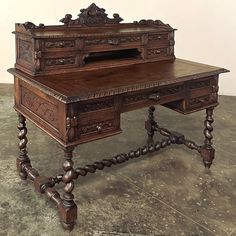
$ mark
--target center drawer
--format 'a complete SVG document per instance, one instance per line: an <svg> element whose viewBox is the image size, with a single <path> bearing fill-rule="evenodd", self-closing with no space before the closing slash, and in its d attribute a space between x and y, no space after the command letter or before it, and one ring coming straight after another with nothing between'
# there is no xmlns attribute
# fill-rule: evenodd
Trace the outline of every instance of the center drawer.
<svg viewBox="0 0 236 236"><path fill-rule="evenodd" d="M116 48L117 46L121 47L129 45L130 46L139 46L142 38L141 35L131 35L129 36L116 37L92 38L88 38L84 40L84 48L87 49L96 49L102 48L107 50L109 49Z"/></svg>
<svg viewBox="0 0 236 236"><path fill-rule="evenodd" d="M146 90L142 92L135 92L131 94L125 95L123 95L122 102L122 112L125 112L137 109L138 108L147 107L152 105L161 104L169 102L183 98L184 94L183 93L183 84L177 84L173 86L165 86L155 89Z"/></svg>

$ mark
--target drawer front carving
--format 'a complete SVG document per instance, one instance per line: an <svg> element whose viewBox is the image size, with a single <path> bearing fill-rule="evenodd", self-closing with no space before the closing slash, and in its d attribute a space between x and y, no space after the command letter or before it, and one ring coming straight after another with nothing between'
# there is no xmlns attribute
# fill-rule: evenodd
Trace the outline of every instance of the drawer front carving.
<svg viewBox="0 0 236 236"><path fill-rule="evenodd" d="M210 80L209 78L208 80L198 81L199 82L190 83L188 87L192 90L192 89L196 89L205 87L209 87L211 85Z"/></svg>
<svg viewBox="0 0 236 236"><path fill-rule="evenodd" d="M151 43L161 43L165 42L168 43L168 33L164 33L166 34L154 34L148 35L148 41Z"/></svg>
<svg viewBox="0 0 236 236"><path fill-rule="evenodd" d="M190 91L192 91L204 88L208 88L212 89L213 93L216 89L218 93L218 78L215 76L210 76L212 77L208 77L197 81L195 81L188 83L188 86L187 86Z"/></svg>
<svg viewBox="0 0 236 236"><path fill-rule="evenodd" d="M76 45L75 40L48 40L44 42L44 46L45 50L62 49L74 49Z"/></svg>
<svg viewBox="0 0 236 236"><path fill-rule="evenodd" d="M210 77L189 83L187 87L188 91L188 95L189 99L187 103L187 109L189 109L200 108L208 105L211 104L217 103L218 91L218 79L215 77Z"/></svg>
<svg viewBox="0 0 236 236"><path fill-rule="evenodd" d="M181 100L172 102L165 104L164 105L169 108L177 111L183 113L189 113L206 108L207 106L216 105L217 105L218 99L218 77L206 77L206 78L195 81L189 82L187 82L185 88L185 92L186 98L185 98Z"/></svg>
<svg viewBox="0 0 236 236"><path fill-rule="evenodd" d="M94 133L96 134L100 134L105 131L110 131L108 130L114 129L114 120L106 120L108 121L103 121L94 123L92 124L84 125L80 127L80 134L83 135Z"/></svg>
<svg viewBox="0 0 236 236"><path fill-rule="evenodd" d="M77 133L78 133L77 138L81 144L82 143L89 141L98 139L116 134L120 132L120 113L114 109L114 99L110 98L108 99L98 100L84 103L82 102L74 103L71 108L78 118Z"/></svg>
<svg viewBox="0 0 236 236"><path fill-rule="evenodd" d="M62 57L60 58L46 58L45 61L45 66L47 67L58 66L62 66L75 65L76 63L76 58L74 57Z"/></svg>
<svg viewBox="0 0 236 236"><path fill-rule="evenodd" d="M182 90L182 86L180 85L172 87L160 89L153 91L146 92L142 93L138 93L130 95L124 96L123 101L124 104L136 103L144 101L144 102L147 101L153 100L158 101L168 96L173 95L177 95L181 94Z"/></svg>
<svg viewBox="0 0 236 236"><path fill-rule="evenodd" d="M217 103L217 96L215 96L212 94L209 94L205 95L189 99L187 107L187 110L192 109L200 108L211 104Z"/></svg>
<svg viewBox="0 0 236 236"><path fill-rule="evenodd" d="M204 95L206 96L196 97L198 98L193 98L189 100L189 106L196 106L203 105L209 102L210 98L210 95Z"/></svg>
<svg viewBox="0 0 236 236"><path fill-rule="evenodd" d="M107 100L99 100L95 102L89 102L81 104L79 109L81 113L83 113L99 110L110 108L112 108L114 105L114 99L109 99Z"/></svg>
<svg viewBox="0 0 236 236"><path fill-rule="evenodd" d="M29 110L33 112L45 121L49 123L55 127L58 127L58 121L57 110L57 106L42 98L37 95L31 91L24 87L22 87L21 94L21 105L25 107Z"/></svg>
<svg viewBox="0 0 236 236"><path fill-rule="evenodd" d="M88 39L84 40L84 43L85 47L99 46L99 45L103 46L107 45L108 46L114 46L128 44L136 44L140 43L141 39L141 36L130 36L126 37L120 37L104 38Z"/></svg>
<svg viewBox="0 0 236 236"><path fill-rule="evenodd" d="M169 54L170 53L168 48L148 48L147 51L147 57L150 58L158 58L167 57Z"/></svg>
<svg viewBox="0 0 236 236"><path fill-rule="evenodd" d="M24 40L19 40L19 45L18 58L21 59L22 59L28 63L32 63L33 59L33 50L32 43L28 41Z"/></svg>
<svg viewBox="0 0 236 236"><path fill-rule="evenodd" d="M156 104L160 104L178 99L180 99L184 96L183 93L183 85L176 85L176 86L157 89L158 90L151 90L147 92L137 93L136 93L129 95L123 96L123 103L122 101L123 106L122 108L123 112L128 111L130 111L136 109L136 107L143 107Z"/></svg>

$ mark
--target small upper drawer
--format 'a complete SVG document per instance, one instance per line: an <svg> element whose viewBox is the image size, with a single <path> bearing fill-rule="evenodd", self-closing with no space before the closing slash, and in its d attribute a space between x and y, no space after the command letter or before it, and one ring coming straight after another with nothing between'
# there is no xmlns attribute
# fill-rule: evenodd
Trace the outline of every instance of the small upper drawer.
<svg viewBox="0 0 236 236"><path fill-rule="evenodd" d="M168 47L163 47L147 48L147 58L150 59L162 59L166 58L168 59L174 57L174 47L170 47L172 46Z"/></svg>
<svg viewBox="0 0 236 236"><path fill-rule="evenodd" d="M103 48L112 48L117 46L121 46L120 47L129 45L132 46L140 45L141 41L141 36L137 35L138 36L134 35L130 36L119 37L93 38L88 38L84 40L84 47L87 48L96 48L94 49Z"/></svg>
<svg viewBox="0 0 236 236"><path fill-rule="evenodd" d="M155 44L159 43L157 44L162 43L168 43L169 35L168 33L160 33L158 34L149 34L148 37L148 41L150 44L155 43Z"/></svg>
<svg viewBox="0 0 236 236"><path fill-rule="evenodd" d="M70 50L74 50L76 47L76 40L73 39L69 40L60 39L62 40L49 39L51 40L44 40L42 44L43 48L42 46L43 51L55 51Z"/></svg>
<svg viewBox="0 0 236 236"><path fill-rule="evenodd" d="M76 67L78 63L77 61L77 57L72 55L70 56L64 55L66 56L54 57L45 57L41 64L42 67L47 70L50 70L58 68L67 68Z"/></svg>

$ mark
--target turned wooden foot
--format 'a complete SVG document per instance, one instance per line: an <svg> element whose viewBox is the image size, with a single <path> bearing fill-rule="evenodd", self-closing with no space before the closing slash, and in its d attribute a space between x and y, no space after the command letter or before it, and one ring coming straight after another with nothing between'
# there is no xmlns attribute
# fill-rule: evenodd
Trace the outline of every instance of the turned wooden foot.
<svg viewBox="0 0 236 236"><path fill-rule="evenodd" d="M210 167L215 156L215 151L213 147L212 146L212 138L213 138L212 134L213 128L212 124L214 121L213 116L213 112L214 108L207 108L206 111L206 118L204 124L205 127L204 132L205 139L204 144L201 148L200 153L203 159L203 164L204 162L205 167L210 168Z"/></svg>
<svg viewBox="0 0 236 236"><path fill-rule="evenodd" d="M75 222L77 218L77 205L75 204L69 207L70 206L65 206L62 202L58 207L61 220L61 223L64 229L71 231L74 228Z"/></svg>
<svg viewBox="0 0 236 236"><path fill-rule="evenodd" d="M153 138L155 130L153 127L154 127L156 123L154 119L154 116L155 108L156 107L153 106L149 107L148 114L148 119L145 123L145 127L147 131L148 137L149 142L151 140L153 140Z"/></svg>
<svg viewBox="0 0 236 236"><path fill-rule="evenodd" d="M20 178L24 180L27 179L27 175L26 168L31 166L30 160L27 153L27 143L28 141L26 136L27 134L26 122L26 118L23 115L19 114L18 116L18 120L19 122L17 127L19 130L18 137L20 141L19 142L18 146L20 150L19 155L16 160L16 164L17 168Z"/></svg>
<svg viewBox="0 0 236 236"><path fill-rule="evenodd" d="M75 172L73 167L72 154L74 148L70 147L71 148L65 148L64 150L64 154L65 160L63 164L64 176L63 174L62 180L65 185L64 190L63 199L62 197L62 202L59 206L59 211L63 227L68 230L72 230L74 226L75 222L77 218L77 206L74 201L74 196L72 192L74 188L74 182L73 180L75 176Z"/></svg>

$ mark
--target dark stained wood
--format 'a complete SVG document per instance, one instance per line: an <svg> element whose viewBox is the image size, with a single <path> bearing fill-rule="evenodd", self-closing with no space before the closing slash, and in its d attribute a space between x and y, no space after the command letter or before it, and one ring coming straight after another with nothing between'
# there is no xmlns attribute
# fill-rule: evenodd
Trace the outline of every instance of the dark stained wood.
<svg viewBox="0 0 236 236"><path fill-rule="evenodd" d="M120 124L120 114L124 112L130 111L149 106L160 104L177 111L186 114L217 105L218 79L218 74L226 71L225 69L197 63L179 59L174 62L167 61L134 65L130 66L120 67L113 69L109 68L101 70L87 71L60 75L42 76L33 77L15 69L9 71L14 74L16 85L16 102L15 107L17 111L21 112L64 146L68 147L117 134L121 133Z"/></svg>
<svg viewBox="0 0 236 236"><path fill-rule="evenodd" d="M153 138L155 129L152 127L154 127L156 123L154 119L154 114L155 108L156 107L153 106L149 107L148 114L148 119L145 123L145 127L147 131L148 136L151 140Z"/></svg>
<svg viewBox="0 0 236 236"><path fill-rule="evenodd" d="M75 204L73 192L74 186L74 179L116 164L124 162L161 149L173 144L182 144L191 149L198 151L203 159L205 167L210 167L214 158L215 151L212 145L213 117L213 110L218 104L218 80L220 74L228 71L222 68L180 59L175 59L174 52L174 29L158 20L143 20L132 23L119 23L123 20L118 14L114 14L113 18L109 18L103 9L93 4L82 10L77 19L72 19L72 15L68 14L60 21L65 25L47 26L42 24L36 25L31 22L16 25L16 63L14 68L7 70L14 75L15 103L14 109L19 113L18 133L20 154L17 158L17 169L22 179L32 179L36 191L47 196L57 206L63 227L68 230L72 230L77 218L77 205ZM82 167L74 168L72 153L74 147L78 145L121 133L120 120L121 113L139 109L149 107L147 120L145 124L150 143L129 152L120 154L108 159L104 159ZM32 122L61 144L64 153L63 172L55 177L40 176L37 170L32 167L27 151L27 137L26 118ZM205 140L202 146L186 138L183 134L160 127L154 119L155 105L162 105L181 113L186 114L206 109L206 117L204 125L204 132ZM152 137L156 131L167 138L154 144ZM64 185L62 197L53 187L61 181Z"/></svg>
<svg viewBox="0 0 236 236"><path fill-rule="evenodd" d="M58 74L87 70L91 70L98 68L115 67L119 65L128 65L151 61L158 61L175 59L174 52L174 29L170 26L158 20L142 20L138 22L121 24L119 23L123 20L118 14L114 14L112 19L107 17L104 9L98 7L93 3L86 9L82 9L78 19L72 20L72 14L67 14L61 21L65 25L50 26L46 26L42 24L38 26L31 22L27 22L23 24L16 24L14 33L16 37L16 62L15 67L31 75L39 75Z"/></svg>
<svg viewBox="0 0 236 236"><path fill-rule="evenodd" d="M17 169L22 180L27 178L27 173L25 169L26 164L31 166L30 160L28 156L27 148L27 144L28 140L26 134L27 136L26 120L24 116L20 114L18 116L19 123L17 127L19 130L18 138L20 139L18 147L19 145L20 152L18 158L16 159Z"/></svg>
<svg viewBox="0 0 236 236"><path fill-rule="evenodd" d="M200 152L203 158L203 160L205 167L211 168L210 167L215 156L215 150L212 146L212 138L213 138L212 134L213 128L212 123L214 122L213 115L213 111L214 107L212 107L206 109L206 118L204 124L205 127L204 132L205 139L204 144L201 149L201 152Z"/></svg>
<svg viewBox="0 0 236 236"><path fill-rule="evenodd" d="M65 185L64 189L63 200L62 202L64 207L60 208L62 222L64 227L69 230L72 230L74 226L75 222L77 218L77 206L74 201L74 196L72 192L74 188L74 183L73 179L75 175L75 172L73 168L73 164L74 164L72 160L73 154L72 155L73 150L73 146L72 148L68 148L64 149L64 154L65 160L63 164L64 176L63 174L62 180Z"/></svg>

